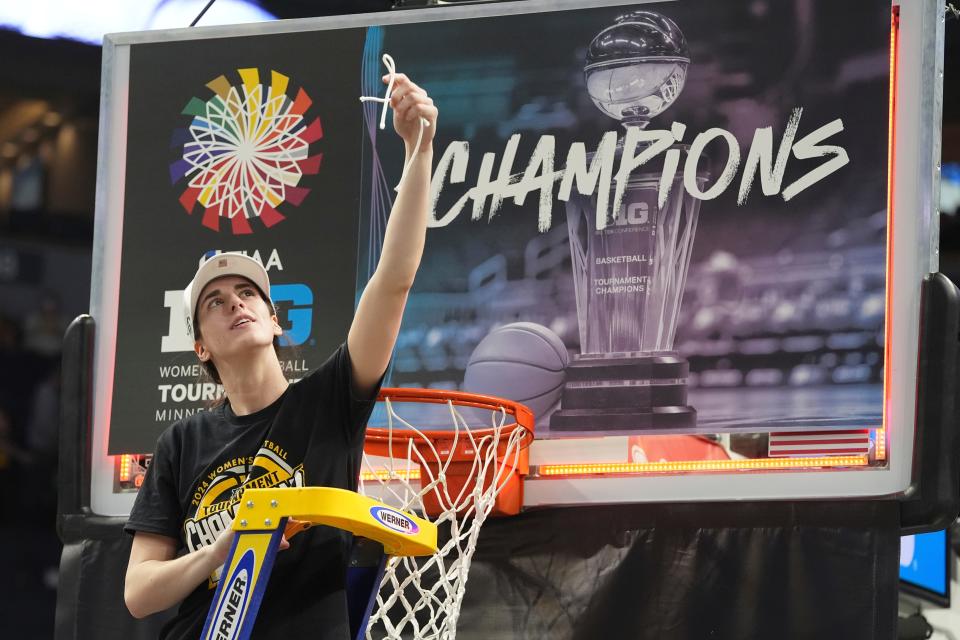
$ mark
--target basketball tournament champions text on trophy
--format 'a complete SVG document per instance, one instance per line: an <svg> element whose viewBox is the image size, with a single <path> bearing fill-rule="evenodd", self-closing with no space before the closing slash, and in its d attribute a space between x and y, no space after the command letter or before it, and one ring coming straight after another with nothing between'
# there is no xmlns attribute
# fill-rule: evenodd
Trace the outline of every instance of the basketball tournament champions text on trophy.
<svg viewBox="0 0 960 640"><path fill-rule="evenodd" d="M699 201L685 192L682 176L676 176L663 207L658 207L658 190L663 160L646 164L629 176L620 208L597 230L597 197L571 196L566 205L581 349L568 369L560 409L550 417L551 431L668 431L696 426L696 410L687 405L688 363L672 350L698 217ZM596 36L589 46L584 69L587 89L596 107L628 127L646 128L652 118L668 109L683 89L690 59L685 38L675 23L656 12L640 11L622 16ZM703 161L696 178L702 187L710 177ZM680 153L680 167L687 156L687 146L673 145Z"/></svg>

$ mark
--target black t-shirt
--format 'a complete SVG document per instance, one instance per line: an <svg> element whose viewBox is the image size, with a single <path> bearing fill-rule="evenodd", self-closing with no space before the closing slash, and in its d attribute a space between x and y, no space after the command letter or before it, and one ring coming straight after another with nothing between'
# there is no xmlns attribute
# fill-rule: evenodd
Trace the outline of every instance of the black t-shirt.
<svg viewBox="0 0 960 640"><path fill-rule="evenodd" d="M212 543L223 529L230 526L242 489L256 481L257 487L326 486L357 490L365 426L374 405L375 392L370 399L356 399L352 393L349 355L345 343L321 366L303 379L291 385L275 403L251 415L235 416L228 403L198 413L169 427L158 439L156 451L125 528L130 534L139 531L169 536L179 541L179 553L191 552ZM311 638L345 638L349 636L345 592L345 578L350 534L326 527L314 527L292 539L290 548L277 554L251 639L284 638L308 633ZM213 576L184 599L175 617L165 626L159 637L164 640L199 639L217 585Z"/></svg>

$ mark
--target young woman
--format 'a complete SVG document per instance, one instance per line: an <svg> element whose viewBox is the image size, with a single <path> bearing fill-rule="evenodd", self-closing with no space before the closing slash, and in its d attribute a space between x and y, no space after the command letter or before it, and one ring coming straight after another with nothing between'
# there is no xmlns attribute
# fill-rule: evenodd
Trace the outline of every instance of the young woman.
<svg viewBox="0 0 960 640"><path fill-rule="evenodd" d="M234 536L229 527L242 490L248 486L331 486L356 490L366 422L394 347L406 301L422 256L426 228L433 140L438 112L425 92L403 75L397 75L391 100L395 131L404 140L409 167L388 222L380 262L362 295L345 343L324 364L296 384L287 384L274 346L281 331L271 302L268 276L258 262L239 254L219 254L203 264L184 292L187 324L195 340L195 351L203 367L224 387L225 403L171 425L159 438L156 451L126 528L134 537L126 576L125 601L130 612L138 618L181 604L176 615L164 628L160 638L196 640L201 634L218 578ZM251 637L348 638L344 585L348 546L345 533L318 526L297 537L292 545L283 540ZM428 122L416 149L421 117Z"/></svg>

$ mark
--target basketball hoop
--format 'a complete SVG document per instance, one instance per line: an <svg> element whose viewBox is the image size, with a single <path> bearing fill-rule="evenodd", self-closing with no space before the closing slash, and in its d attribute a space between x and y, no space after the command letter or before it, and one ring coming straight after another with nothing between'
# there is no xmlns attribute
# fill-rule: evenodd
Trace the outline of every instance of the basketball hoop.
<svg viewBox="0 0 960 640"><path fill-rule="evenodd" d="M436 555L417 558L392 558L385 569L367 630L367 638L453 638L473 553L483 521L490 515L516 515L522 504L522 481L528 470L527 446L532 442L534 419L531 411L524 405L499 398L470 393L425 389L383 389L379 396L387 411L387 427L367 427L360 492L387 502L390 506L423 515L433 521L441 531ZM446 405L453 428L437 430L417 427L399 414L395 405L402 403ZM475 412L489 412L490 426L470 426L467 416Z"/></svg>

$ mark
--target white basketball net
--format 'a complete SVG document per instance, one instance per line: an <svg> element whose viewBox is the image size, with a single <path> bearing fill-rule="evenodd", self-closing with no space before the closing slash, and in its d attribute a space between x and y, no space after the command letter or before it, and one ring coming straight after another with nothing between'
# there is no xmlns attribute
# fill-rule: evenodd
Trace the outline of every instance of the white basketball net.
<svg viewBox="0 0 960 640"><path fill-rule="evenodd" d="M492 432L475 435L452 402L447 401L455 431L454 443L448 454L441 454L427 435L396 414L388 397L384 402L387 408L390 455L386 458L364 455L360 492L383 500L394 507L427 517L423 499L430 494L439 501L441 513L434 521L440 531L438 553L425 557L389 558L366 632L367 640L411 638L421 639L453 640L472 558L482 524L493 508L497 497L517 467L524 442L525 429L509 421L504 408L492 412ZM464 489L459 491L448 485L448 474L458 442L469 442L475 454ZM392 438L397 422L417 435L412 438ZM439 463L439 472L435 474L424 463ZM426 470L427 477L419 478L421 468ZM444 539L447 528L450 536Z"/></svg>

